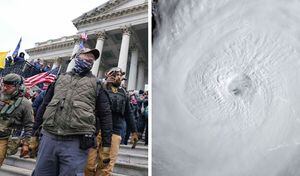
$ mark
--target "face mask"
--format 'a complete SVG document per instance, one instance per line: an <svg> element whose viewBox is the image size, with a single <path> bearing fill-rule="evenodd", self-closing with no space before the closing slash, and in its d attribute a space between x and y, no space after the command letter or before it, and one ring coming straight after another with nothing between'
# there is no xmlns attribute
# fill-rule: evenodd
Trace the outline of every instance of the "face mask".
<svg viewBox="0 0 300 176"><path fill-rule="evenodd" d="M93 65L93 63L90 63L82 59L77 57L76 59L75 57L75 62L74 71L79 74L83 74L89 72L91 69Z"/></svg>

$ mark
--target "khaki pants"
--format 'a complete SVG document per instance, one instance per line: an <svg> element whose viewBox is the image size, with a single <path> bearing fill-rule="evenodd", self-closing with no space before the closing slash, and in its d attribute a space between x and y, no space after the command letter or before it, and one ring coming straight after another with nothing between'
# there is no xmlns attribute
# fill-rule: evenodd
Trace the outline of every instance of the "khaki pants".
<svg viewBox="0 0 300 176"><path fill-rule="evenodd" d="M100 154L100 150L102 138L101 137L101 133L98 133L97 138L97 148L90 148L89 151L88 155L87 162L85 169L85 176L94 176L96 172L97 164L97 158L98 158Z"/></svg>
<svg viewBox="0 0 300 176"><path fill-rule="evenodd" d="M110 160L109 164L105 166L103 164L102 165L101 148L99 148L100 153L99 157L98 164L96 172L96 176L110 176L112 174L115 163L116 163L117 157L118 154L121 141L121 136L113 134L111 140L110 156Z"/></svg>
<svg viewBox="0 0 300 176"><path fill-rule="evenodd" d="M8 139L0 139L0 167L1 167L6 156L8 141Z"/></svg>

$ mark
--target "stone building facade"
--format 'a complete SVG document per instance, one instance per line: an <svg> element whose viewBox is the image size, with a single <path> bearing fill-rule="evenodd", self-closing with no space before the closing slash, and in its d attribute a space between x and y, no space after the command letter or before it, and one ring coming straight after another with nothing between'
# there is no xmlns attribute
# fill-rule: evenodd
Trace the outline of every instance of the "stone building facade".
<svg viewBox="0 0 300 176"><path fill-rule="evenodd" d="M100 56L94 64L92 69L92 73L100 78L104 76L105 71L111 67L119 66L126 71L126 77L128 78L127 87L128 90L143 90L148 83L148 0L111 0L83 14L72 21L78 31L76 35L66 36L57 39L53 39L43 42L38 42L35 47L26 50L30 57L30 61L39 58L46 63L50 63L53 68L60 66L62 72L71 70L74 66L74 61L70 59L79 48L80 39L79 36L82 32L88 34L88 40L83 44L92 48L97 48L100 52Z"/></svg>

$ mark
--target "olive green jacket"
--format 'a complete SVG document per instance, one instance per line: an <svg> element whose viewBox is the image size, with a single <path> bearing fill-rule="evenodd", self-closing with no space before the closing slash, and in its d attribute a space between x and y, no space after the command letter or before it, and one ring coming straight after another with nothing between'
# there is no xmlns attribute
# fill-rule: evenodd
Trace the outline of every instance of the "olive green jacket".
<svg viewBox="0 0 300 176"><path fill-rule="evenodd" d="M2 113L0 116L0 134L4 134L5 132L9 131L8 135L1 135L0 139L1 138L8 138L12 130L16 130L20 132L23 128L24 132L23 135L26 140L29 140L30 136L31 136L34 118L33 115L32 105L30 101L24 97L20 97L21 101L19 105L15 108L13 110L11 113Z"/></svg>
<svg viewBox="0 0 300 176"><path fill-rule="evenodd" d="M96 122L95 115L95 109L97 93L97 82L96 77L91 74L84 76L80 76L76 74L68 73L59 77L55 84L54 90L54 94L44 113L43 118L43 129L50 133L57 135L70 135L91 134L95 133L95 126Z"/></svg>

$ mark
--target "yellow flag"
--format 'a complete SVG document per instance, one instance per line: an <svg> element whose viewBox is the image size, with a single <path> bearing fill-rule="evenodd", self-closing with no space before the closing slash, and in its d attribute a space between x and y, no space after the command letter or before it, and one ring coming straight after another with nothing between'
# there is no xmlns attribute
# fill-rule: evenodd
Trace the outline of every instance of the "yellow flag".
<svg viewBox="0 0 300 176"><path fill-rule="evenodd" d="M9 51L4 51L6 52L0 52L0 68L3 68L1 69L5 68L5 62L6 56L8 52Z"/></svg>

